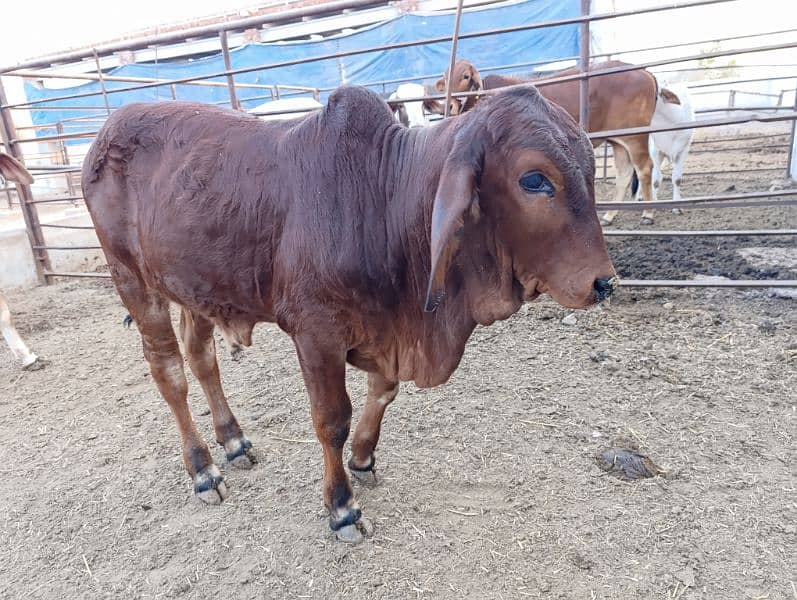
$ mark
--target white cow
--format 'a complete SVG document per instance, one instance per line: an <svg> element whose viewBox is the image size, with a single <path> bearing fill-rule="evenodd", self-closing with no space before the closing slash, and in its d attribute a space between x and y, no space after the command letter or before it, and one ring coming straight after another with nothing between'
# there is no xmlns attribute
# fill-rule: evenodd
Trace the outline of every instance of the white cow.
<svg viewBox="0 0 797 600"><path fill-rule="evenodd" d="M34 353L30 351L13 325L7 302L0 292L0 331L10 347L13 354L22 360L23 369L32 370L40 368L42 364ZM0 153L0 175L9 181L29 184L33 182L33 178L21 163L7 154Z"/></svg>
<svg viewBox="0 0 797 600"><path fill-rule="evenodd" d="M305 97L289 97L267 102L247 111L247 112L258 114L259 118L266 120L285 120L303 116L316 109L322 108L322 104L313 98ZM286 113L281 111L296 111Z"/></svg>
<svg viewBox="0 0 797 600"><path fill-rule="evenodd" d="M649 150L653 163L653 187L659 189L662 179L662 164L665 157L670 161L672 171L673 200L681 200L680 186L689 149L694 133L694 129L680 130L653 133L649 139ZM674 91L668 88L662 87L659 93L655 110L650 125L657 128L695 120L691 98L685 86Z"/></svg>
<svg viewBox="0 0 797 600"><path fill-rule="evenodd" d="M427 126L430 122L425 112L424 107L425 103L421 101L400 102L401 100L422 97L426 95L426 91L423 85L414 83L405 83L398 86L398 88L389 96L388 103L396 116L397 120L407 127Z"/></svg>

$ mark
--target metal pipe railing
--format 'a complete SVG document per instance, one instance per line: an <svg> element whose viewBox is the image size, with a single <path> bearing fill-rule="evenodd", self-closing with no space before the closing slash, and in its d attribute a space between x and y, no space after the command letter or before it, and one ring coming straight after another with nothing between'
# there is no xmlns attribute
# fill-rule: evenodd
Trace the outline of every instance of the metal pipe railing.
<svg viewBox="0 0 797 600"><path fill-rule="evenodd" d="M306 63L423 45L447 42L450 37L436 37L331 53L308 58L294 59L266 64L220 71L203 75L171 80L169 84L163 83L151 83L108 90L109 94L148 89L165 85L185 83L202 79L217 78L297 65ZM693 6L731 2L739 0L695 0L697 1L611 13L606 13L517 26L490 29L460 35L460 39L469 39L504 33L533 30L548 27L586 22ZM705 53L684 59L671 59L640 65L632 65L603 70L594 70L586 73L534 82L538 85L548 85L555 83L641 69L658 64L668 64L751 52L770 51L774 49L797 47L797 42L785 43L777 45L753 48ZM54 97L10 105L5 105L0 108L21 108L49 102L99 95L101 92L86 92Z"/></svg>
<svg viewBox="0 0 797 600"><path fill-rule="evenodd" d="M39 68L59 63L74 62L91 57L94 51L102 55L106 55L145 48L157 44L161 45L185 41L196 38L216 36L222 31L246 30L268 24L293 21L304 18L315 17L331 13L374 7L388 4L383 0L337 0L318 5L283 11L220 23L186 29L172 33L145 36L132 40L125 40L99 45L95 47L59 53L11 65L0 66L0 75L26 68Z"/></svg>
<svg viewBox="0 0 797 600"><path fill-rule="evenodd" d="M797 287L797 280L741 280L721 279L699 280L653 280L621 279L619 283L620 287L685 287L704 288L708 287L717 288L792 288Z"/></svg>
<svg viewBox="0 0 797 600"><path fill-rule="evenodd" d="M656 208L697 207L704 205L716 203L726 206L732 201L747 201L758 200L763 202L771 198L797 196L797 190L780 190L782 191L750 192L742 192L734 194L699 196L677 200L634 202L618 202L614 201L602 202L596 202L596 209L646 210Z"/></svg>
<svg viewBox="0 0 797 600"><path fill-rule="evenodd" d="M604 230L603 235L607 237L690 237L699 236L703 237L746 236L790 236L797 235L797 229L791 229L789 230Z"/></svg>

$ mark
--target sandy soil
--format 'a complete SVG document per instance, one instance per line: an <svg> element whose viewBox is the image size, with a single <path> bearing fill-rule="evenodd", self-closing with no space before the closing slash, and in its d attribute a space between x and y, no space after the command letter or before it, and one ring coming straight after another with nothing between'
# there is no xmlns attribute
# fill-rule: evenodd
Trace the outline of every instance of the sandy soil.
<svg viewBox="0 0 797 600"><path fill-rule="evenodd" d="M221 507L207 507L192 499L171 414L150 381L137 332L121 327L125 311L108 283L73 281L8 295L21 333L50 364L40 372L22 373L0 345L0 598L464 598L793 599L797 597L797 393L797 302L761 291L621 291L609 306L577 314L575 326L560 322L567 313L547 299L529 305L509 321L476 331L460 367L448 385L429 391L406 385L386 415L378 460L379 484L372 488L355 486L362 508L375 524L375 536L358 546L341 545L328 533L320 495L321 455L310 424L308 405L291 341L271 324L258 327L253 348L235 363L223 348L218 354L229 401L260 456L260 464L250 472L224 469L232 496ZM618 269L629 277L689 277L715 269L726 276L795 277L793 240L714 241L710 247L656 241L643 251L638 240L611 243ZM751 211L691 211L683 217L662 213L656 227L796 227L794 208ZM629 439L666 471L665 476L623 483L599 469L594 456L618 438ZM684 195L720 193L727 188L765 190L778 175L741 172L684 180ZM201 432L212 441L210 416L198 385L191 379L191 403ZM358 414L364 398L364 374L350 370L349 389ZM757 247L755 265L738 256L737 247ZM622 213L617 227L636 227L638 213ZM774 243L784 257L774 266L765 249ZM697 154L688 167L700 171L708 154ZM783 165L786 156L773 151L766 164ZM738 168L727 156L713 164ZM224 468L223 451L215 447L214 458Z"/></svg>

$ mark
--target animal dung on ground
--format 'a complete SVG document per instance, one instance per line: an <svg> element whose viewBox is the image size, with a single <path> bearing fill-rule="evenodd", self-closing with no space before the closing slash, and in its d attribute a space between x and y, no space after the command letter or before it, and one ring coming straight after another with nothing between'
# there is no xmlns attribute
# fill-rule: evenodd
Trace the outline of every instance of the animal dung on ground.
<svg viewBox="0 0 797 600"><path fill-rule="evenodd" d="M631 448L622 446L614 446L597 453L596 459L600 468L608 473L626 481L631 481L644 478L650 478L666 473L648 457Z"/></svg>

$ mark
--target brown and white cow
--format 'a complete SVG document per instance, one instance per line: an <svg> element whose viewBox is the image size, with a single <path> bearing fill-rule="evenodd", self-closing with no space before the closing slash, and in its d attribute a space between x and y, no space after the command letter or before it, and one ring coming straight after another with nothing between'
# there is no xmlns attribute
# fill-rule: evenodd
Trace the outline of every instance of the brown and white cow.
<svg viewBox="0 0 797 600"><path fill-rule="evenodd" d="M526 301L546 292L566 307L585 308L609 296L617 282L594 207L594 159L590 141L566 113L541 97L531 85L498 93L466 115L428 127L406 129L396 123L386 103L365 88L341 88L332 93L324 109L297 120L266 123L246 115L206 105L177 102L129 105L115 112L104 125L85 160L82 180L85 197L119 295L138 325L153 378L175 416L182 439L183 458L197 495L207 503L220 503L229 492L189 412L183 361L169 315L170 302L181 306L180 334L190 367L202 386L211 408L216 437L233 465L251 466L255 456L221 389L213 336L216 327L233 348L251 345L253 327L260 322L276 322L294 341L310 402L312 419L324 456L324 498L333 528L343 540L360 540L362 521L343 462L343 448L349 436L352 408L345 384L346 362L368 372L368 399L353 438L350 469L359 475L372 471L382 416L404 380L425 387L443 384L457 367L473 327L509 317Z"/></svg>
<svg viewBox="0 0 797 600"><path fill-rule="evenodd" d="M8 344L13 354L22 361L23 369L28 370L35 370L41 367L42 363L38 358L28 347L15 328L11 319L11 314L5 297L0 292L0 332ZM0 175L8 181L26 184L33 184L33 178L24 166L14 158L0 151Z"/></svg>
<svg viewBox="0 0 797 600"><path fill-rule="evenodd" d="M648 71L641 69L592 77L589 81L589 108L588 131L592 132L649 126L656 108L657 84L655 77ZM524 83L534 83L544 97L565 109L574 119L578 120L580 103L578 80L546 84L546 80L580 73L580 69L576 67L528 81L503 75L488 75L482 78L476 68L468 60L460 60L455 63L452 80L452 92L464 92L494 89ZM630 136L591 140L595 148L606 141L612 146L617 175L616 184L616 201L624 201L628 197L635 170L640 182L640 200L655 200L652 176L653 165L648 148L648 133ZM469 96L462 102L452 98L450 114L458 114L471 109L479 100L479 96ZM591 65L590 69L600 70L629 65L618 60ZM647 210L642 215L641 224L653 224L653 211ZM615 209L606 213L601 220L610 225L617 213ZM444 92L448 73L436 82L436 90Z"/></svg>

